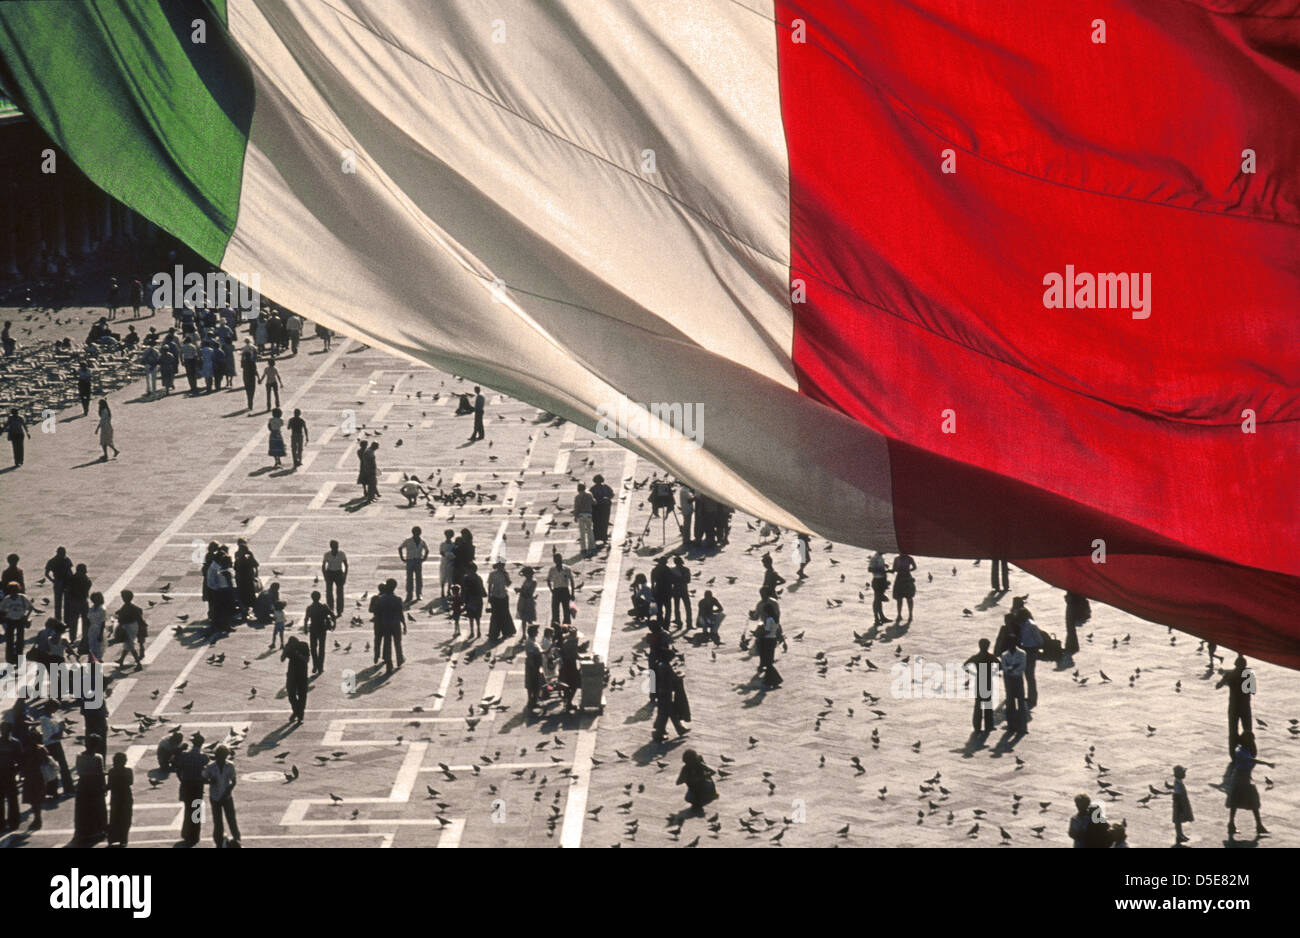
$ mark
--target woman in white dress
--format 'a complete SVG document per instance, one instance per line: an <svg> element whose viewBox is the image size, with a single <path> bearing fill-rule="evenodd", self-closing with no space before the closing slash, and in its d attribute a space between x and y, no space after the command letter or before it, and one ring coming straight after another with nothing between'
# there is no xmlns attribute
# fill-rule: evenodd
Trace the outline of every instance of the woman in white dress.
<svg viewBox="0 0 1300 938"><path fill-rule="evenodd" d="M99 436L99 442L103 451L102 461L109 460L108 451L112 449L114 458L119 456L120 452L114 444L114 433L112 423L112 414L106 399L101 398L98 406L99 420L95 427L95 431Z"/></svg>

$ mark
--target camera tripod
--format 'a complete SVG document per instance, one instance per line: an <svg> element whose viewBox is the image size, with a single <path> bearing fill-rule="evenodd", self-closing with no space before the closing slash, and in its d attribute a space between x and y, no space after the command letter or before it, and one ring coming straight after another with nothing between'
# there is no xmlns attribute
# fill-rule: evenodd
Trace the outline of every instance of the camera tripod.
<svg viewBox="0 0 1300 938"><path fill-rule="evenodd" d="M661 521L661 547L666 545L666 521L669 514L673 517L678 528L681 529L681 520L674 505L669 507L659 516ZM655 508L647 519L646 525L641 534L642 538L646 537L650 530L651 524L658 509Z"/></svg>

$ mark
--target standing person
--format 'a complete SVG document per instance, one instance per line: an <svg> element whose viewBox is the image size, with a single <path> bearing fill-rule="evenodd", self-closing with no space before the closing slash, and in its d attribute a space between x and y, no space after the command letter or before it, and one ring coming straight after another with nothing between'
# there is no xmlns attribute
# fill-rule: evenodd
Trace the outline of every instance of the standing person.
<svg viewBox="0 0 1300 938"><path fill-rule="evenodd" d="M305 618L309 636L309 650L311 658L313 675L322 673L326 654L326 643L327 633L335 628L335 618L328 606L320 602L321 596L320 591L312 591L311 596L312 601L306 609Z"/></svg>
<svg viewBox="0 0 1300 938"><path fill-rule="evenodd" d="M110 808L108 825L107 846L127 847L133 814L133 772L127 765L127 758L125 752L116 752L113 757L113 766L108 773L108 788L110 796Z"/></svg>
<svg viewBox="0 0 1300 938"><path fill-rule="evenodd" d="M143 303L143 283L138 279L133 279L131 286L131 300L133 311L133 318L139 319L139 312L140 308Z"/></svg>
<svg viewBox="0 0 1300 938"><path fill-rule="evenodd" d="M275 409L280 407L280 393L282 386L282 380L276 365L276 359L272 355L258 379L259 383L266 384L266 407L267 411L272 411L272 398L273 396Z"/></svg>
<svg viewBox="0 0 1300 938"><path fill-rule="evenodd" d="M674 566L670 572L671 578L674 624L681 626L683 607L685 614L685 631L689 632L693 627L690 588L692 576L690 569L685 565L682 556L678 554L673 557Z"/></svg>
<svg viewBox="0 0 1300 938"><path fill-rule="evenodd" d="M573 510L578 531L579 546L583 556L588 557L595 553L595 545L593 519L593 514L595 502L593 496L587 491L584 483L578 482L573 505Z"/></svg>
<svg viewBox="0 0 1300 938"><path fill-rule="evenodd" d="M233 790L237 782L235 766L229 759L230 749L223 744L217 746L213 754L215 760L204 768L202 781L207 782L213 823L213 835L215 847L240 847L240 836L233 797ZM225 823L229 824L231 837L228 841L224 835Z"/></svg>
<svg viewBox="0 0 1300 938"><path fill-rule="evenodd" d="M674 590L674 576L667 564L667 556L661 556L656 559L650 575L650 585L657 613L657 621L666 631L670 625L672 599Z"/></svg>
<svg viewBox="0 0 1300 938"><path fill-rule="evenodd" d="M972 718L973 730L977 733L991 733L994 727L993 668L998 662L998 658L989 652L990 641L986 638L980 638L978 652L965 661L963 667L972 670L976 682L973 714Z"/></svg>
<svg viewBox="0 0 1300 938"><path fill-rule="evenodd" d="M714 596L711 590L706 590L698 605L697 621L706 639L711 638L715 645L720 645L719 628L721 622L725 615L722 605Z"/></svg>
<svg viewBox="0 0 1300 938"><path fill-rule="evenodd" d="M686 749L683 754L683 766L676 783L687 786L685 799L695 814L702 815L706 805L717 799L718 795L713 780L714 771L706 765L702 757L692 749Z"/></svg>
<svg viewBox="0 0 1300 938"><path fill-rule="evenodd" d="M696 494L688 485L680 484L677 491L677 498L678 506L681 517L681 533L683 544L688 546L693 543L692 530L692 519L695 512Z"/></svg>
<svg viewBox="0 0 1300 938"><path fill-rule="evenodd" d="M453 529L445 529L444 534L444 540L439 546L440 560L439 570L440 584L440 596L443 608L447 608L448 588L455 583L455 564L456 554L455 533Z"/></svg>
<svg viewBox="0 0 1300 938"><path fill-rule="evenodd" d="M356 482L362 487L362 498L369 502L370 498L370 488L367 469L368 457L368 446L366 440L358 440L358 447L356 454L358 461L358 474Z"/></svg>
<svg viewBox="0 0 1300 938"><path fill-rule="evenodd" d="M553 553L553 565L548 572L547 581L551 595L551 625L556 626L563 618L563 623L567 625L571 623L571 603L575 587L575 582L572 570L564 564L562 555L558 551Z"/></svg>
<svg viewBox="0 0 1300 938"><path fill-rule="evenodd" d="M321 571L325 582L326 602L331 612L336 616L342 615L344 607L344 591L348 570L348 562L346 553L340 550L338 540L331 540L322 560Z"/></svg>
<svg viewBox="0 0 1300 938"><path fill-rule="evenodd" d="M516 609L516 615L520 622L520 628L526 630L537 622L536 601L535 593L537 584L534 578L535 572L531 566L524 566L521 571L523 581L520 586Z"/></svg>
<svg viewBox="0 0 1300 938"><path fill-rule="evenodd" d="M258 576L260 565L244 537L237 540L237 549L232 562L236 592L240 613L245 618L255 602L258 592Z"/></svg>
<svg viewBox="0 0 1300 938"><path fill-rule="evenodd" d="M86 615L86 627L85 638L88 657L91 663L102 664L105 658L105 650L106 640L105 633L107 616L103 594L97 591L90 595L91 606Z"/></svg>
<svg viewBox="0 0 1300 938"><path fill-rule="evenodd" d="M525 686L527 695L526 712L531 712L537 709L541 688L544 682L543 667L543 654L537 639L539 629L537 625L529 625L526 630L527 639L525 649Z"/></svg>
<svg viewBox="0 0 1300 938"><path fill-rule="evenodd" d="M22 592L19 583L11 581L6 583L4 600L0 600L0 618L3 622L5 634L5 659L8 665L16 667L25 642L25 634L34 606Z"/></svg>
<svg viewBox="0 0 1300 938"><path fill-rule="evenodd" d="M573 699L581 683L577 629L566 625L560 630L560 655L559 680L564 685L563 694L566 714L574 711Z"/></svg>
<svg viewBox="0 0 1300 938"><path fill-rule="evenodd" d="M908 610L907 626L911 624L913 617L913 601L916 589L912 572L918 568L913 558L909 554L901 553L896 556L893 566L894 580L893 596L897 604L897 613L896 622L902 622L902 607L906 599Z"/></svg>
<svg viewBox="0 0 1300 938"><path fill-rule="evenodd" d="M778 588L787 581L775 571L773 560L770 553L765 553L760 560L764 570L763 581L760 588L760 593L764 590L769 591L774 598L777 594Z"/></svg>
<svg viewBox="0 0 1300 938"><path fill-rule="evenodd" d="M268 318L266 312L262 311L258 316L253 326L253 334L256 345L256 349L259 355L263 353L269 340Z"/></svg>
<svg viewBox="0 0 1300 938"><path fill-rule="evenodd" d="M43 572L45 577L51 582L53 594L54 617L62 621L66 621L64 615L66 602L71 579L74 572L74 567L71 560L67 555L66 547L60 546L56 549L56 554L47 561Z"/></svg>
<svg viewBox="0 0 1300 938"><path fill-rule="evenodd" d="M115 614L119 630L122 635L122 650L117 663L119 668L123 668L128 652L134 657L137 671L143 668L142 660L144 641L147 630L147 626L141 608L133 603L134 593L127 588L120 593L123 604Z"/></svg>
<svg viewBox="0 0 1300 938"><path fill-rule="evenodd" d="M20 816L18 774L22 765L22 745L15 739L11 738L11 723L0 723L0 834L18 829L20 822Z"/></svg>
<svg viewBox="0 0 1300 938"><path fill-rule="evenodd" d="M366 476L367 494L368 500L373 501L381 497L378 485L379 471L377 465L377 451L379 447L379 442L370 442L363 464Z"/></svg>
<svg viewBox="0 0 1300 938"><path fill-rule="evenodd" d="M375 606L375 624L379 639L382 643L382 653L387 673L394 671L393 658L394 644L396 647L397 661L396 665L399 669L404 663L401 647L401 633L405 627L405 614L402 602L396 595L396 580L389 580L384 585L384 589L376 599Z"/></svg>
<svg viewBox="0 0 1300 938"><path fill-rule="evenodd" d="M762 621L758 629L759 671L763 676L765 686L771 688L779 687L784 680L774 665L776 647L779 643L787 653L788 648L778 617L769 613ZM773 601L769 600L770 604L774 605Z"/></svg>
<svg viewBox="0 0 1300 938"><path fill-rule="evenodd" d="M469 638L482 638L481 620L483 601L486 596L486 588L482 578L477 572L477 565L471 562L462 584L462 595L465 605L466 616L468 621Z"/></svg>
<svg viewBox="0 0 1300 938"><path fill-rule="evenodd" d="M1026 702L1029 711L1037 706L1036 664L1044 643L1043 637L1027 608L1023 607L1016 612L1019 620L1018 643L1026 658L1025 670Z"/></svg>
<svg viewBox="0 0 1300 938"><path fill-rule="evenodd" d="M268 455L274 458L273 468L282 468L281 459L287 454L282 434L284 423L281 417L282 412L278 406L271 410L271 416L268 421L267 426L269 432L268 445Z"/></svg>
<svg viewBox="0 0 1300 938"><path fill-rule="evenodd" d="M183 807L181 839L188 846L195 846L201 837L202 806L205 771L208 764L208 757L202 750L204 739L201 733L196 732L191 736L189 748L178 756L175 762L179 786L178 796Z"/></svg>
<svg viewBox="0 0 1300 938"><path fill-rule="evenodd" d="M74 842L83 846L92 844L104 838L107 824L105 797L105 767L102 751L104 742L102 737L90 733L85 740L85 748L75 761L78 779L74 812Z"/></svg>
<svg viewBox="0 0 1300 938"><path fill-rule="evenodd" d="M256 387L260 380L257 367L257 351L250 339L245 338L240 354L240 365L247 402L247 408L250 412L254 406L254 399Z"/></svg>
<svg viewBox="0 0 1300 938"><path fill-rule="evenodd" d="M801 532L796 535L796 541L794 547L794 553L795 561L798 565L796 575L798 579L803 579L807 578L805 571L806 567L810 560L810 542L807 534Z"/></svg>
<svg viewBox="0 0 1300 938"><path fill-rule="evenodd" d="M991 562L991 587L994 592L1004 593L1009 591L1009 583L1008 574L1009 570L1008 561L1004 559L993 559Z"/></svg>
<svg viewBox="0 0 1300 938"><path fill-rule="evenodd" d="M3 352L6 357L11 357L15 354L16 342L12 337L10 333L11 325L11 321L5 321L1 330L0 328L0 343L3 347Z"/></svg>
<svg viewBox="0 0 1300 938"><path fill-rule="evenodd" d="M473 430L468 442L474 442L485 438L484 423L485 399L479 386L474 386L475 398L473 403L474 421Z"/></svg>
<svg viewBox="0 0 1300 938"><path fill-rule="evenodd" d="M1065 592L1065 613L1067 634L1064 649L1065 654L1072 664L1074 654L1078 652L1080 647L1077 632L1091 617L1090 601L1084 596L1071 592Z"/></svg>
<svg viewBox="0 0 1300 938"><path fill-rule="evenodd" d="M1022 735L1027 733L1027 721L1028 713L1026 705L1024 679L1026 663L1025 653L1018 648L1018 637L1013 629L1008 634L1005 640L1007 648L1001 653L1000 666L1003 677L1006 697L1006 713L1008 730Z"/></svg>
<svg viewBox="0 0 1300 938"><path fill-rule="evenodd" d="M399 559L404 563L406 574L406 606L410 605L422 598L422 567L429 554L428 544L421 539L422 529L418 526L411 528L411 537L402 542L398 549Z"/></svg>
<svg viewBox="0 0 1300 938"><path fill-rule="evenodd" d="M6 435L11 444L13 455L13 462L15 467L20 467L24 464L25 454L25 440L30 439L31 435L26 423L20 415L17 408L11 408L10 412L5 424Z"/></svg>
<svg viewBox="0 0 1300 938"><path fill-rule="evenodd" d="M509 589L511 582L503 561L498 561L493 564L493 569L488 578L487 585L487 596L490 608L489 641L496 642L513 636L516 632L509 608Z"/></svg>
<svg viewBox="0 0 1300 938"><path fill-rule="evenodd" d="M285 329L290 351L293 356L297 355L303 327L303 320L295 314L290 313L285 324Z"/></svg>
<svg viewBox="0 0 1300 938"><path fill-rule="evenodd" d="M88 415L92 393L92 383L93 375L87 363L84 359L80 361L76 375L78 398L83 408L83 417Z"/></svg>
<svg viewBox="0 0 1300 938"><path fill-rule="evenodd" d="M456 540L455 547L453 577L455 583L461 584L468 574L470 566L475 562L476 554L472 532L467 528L463 528Z"/></svg>
<svg viewBox="0 0 1300 938"><path fill-rule="evenodd" d="M1256 691L1256 674L1248 665L1244 656L1238 655L1231 670L1225 671L1215 688L1227 686L1229 691L1228 708L1228 730L1229 750L1234 756L1242 736L1252 731L1253 726L1252 709L1252 697Z"/></svg>
<svg viewBox="0 0 1300 938"><path fill-rule="evenodd" d="M89 611L89 597L93 581L89 577L86 564L77 564L68 585L67 604L65 623L68 627L70 640L75 646L78 638L78 633Z"/></svg>
<svg viewBox="0 0 1300 938"><path fill-rule="evenodd" d="M18 566L20 559L19 554L9 554L7 558L7 566L0 573L0 591L5 590L10 583L16 583L20 592L25 592L25 577L22 569Z"/></svg>
<svg viewBox="0 0 1300 938"><path fill-rule="evenodd" d="M1255 738L1252 731L1246 730L1241 733L1237 747L1233 755L1231 778L1225 806L1229 808L1228 834L1231 841L1236 833L1235 816L1238 809L1250 810L1254 817L1256 828L1255 840L1267 833L1260 816L1260 798L1258 790L1251 778L1253 767L1261 764L1275 769L1275 764L1258 758Z"/></svg>
<svg viewBox="0 0 1300 938"><path fill-rule="evenodd" d="M198 350L195 343L195 335L186 335L181 347L180 354L181 362L186 374L186 379L190 389L191 395L197 394L198 362Z"/></svg>
<svg viewBox="0 0 1300 938"><path fill-rule="evenodd" d="M214 389L214 383L216 376L216 365L215 350L211 341L204 339L199 350L198 357L199 377L203 380L205 393L211 393Z"/></svg>
<svg viewBox="0 0 1300 938"><path fill-rule="evenodd" d="M232 389L238 366L237 352L233 343L234 332L227 329L220 339L220 346L222 362L218 385L223 386L227 389Z"/></svg>
<svg viewBox="0 0 1300 938"><path fill-rule="evenodd" d="M315 327L316 335L322 340L324 352L330 352L333 334L331 330L323 325L318 323Z"/></svg>
<svg viewBox="0 0 1300 938"><path fill-rule="evenodd" d="M603 475L598 474L593 477L593 484L590 490L594 503L592 515L593 525L593 535L596 542L601 543L607 543L609 534L609 524L614 494L612 488L605 484Z"/></svg>
<svg viewBox="0 0 1300 938"><path fill-rule="evenodd" d="M164 342L159 349L159 370L164 396L168 395L175 388L175 378L179 364L174 344L170 342Z"/></svg>
<svg viewBox="0 0 1300 938"><path fill-rule="evenodd" d="M38 722L42 743L57 765L64 796L71 796L75 791L75 786L62 742L64 733L62 721L56 718L58 710L58 701L48 700L39 711Z"/></svg>
<svg viewBox="0 0 1300 938"><path fill-rule="evenodd" d="M34 739L29 739L26 744L22 758L23 799L31 809L33 821L28 830L32 833L42 828L42 811L46 797L47 787L45 774L48 767L53 767L54 763L44 745Z"/></svg>
<svg viewBox="0 0 1300 938"><path fill-rule="evenodd" d="M268 648L274 648L278 637L281 648L285 647L286 609L287 603L282 600L276 600L272 610L272 636Z"/></svg>
<svg viewBox="0 0 1300 938"><path fill-rule="evenodd" d="M94 429L99 437L99 444L103 452L101 461L109 461L108 450L113 449L113 458L117 458L121 453L114 444L114 434L111 410L106 399L101 398L98 407L98 421Z"/></svg>
<svg viewBox="0 0 1300 938"><path fill-rule="evenodd" d="M304 448L309 439L308 425L302 417L301 409L295 408L292 418L288 421L291 437L291 451L294 469L302 466Z"/></svg>
<svg viewBox="0 0 1300 938"><path fill-rule="evenodd" d="M1178 764L1172 769L1175 780L1173 788L1172 809L1172 818L1176 833L1176 846L1187 842L1191 839L1185 835L1182 828L1183 823L1190 823L1194 821L1194 816L1184 781L1186 774L1186 768Z"/></svg>
<svg viewBox="0 0 1300 938"><path fill-rule="evenodd" d="M291 706L291 720L301 725L305 719L305 708L309 689L308 662L313 655L308 646L294 635L283 645L281 659L288 662L286 673L286 695ZM316 603L317 608L325 608Z"/></svg>
<svg viewBox="0 0 1300 938"><path fill-rule="evenodd" d="M144 367L145 373L146 395L153 395L159 390L159 370L160 356L157 348L152 345L145 345L141 353L141 362Z"/></svg>

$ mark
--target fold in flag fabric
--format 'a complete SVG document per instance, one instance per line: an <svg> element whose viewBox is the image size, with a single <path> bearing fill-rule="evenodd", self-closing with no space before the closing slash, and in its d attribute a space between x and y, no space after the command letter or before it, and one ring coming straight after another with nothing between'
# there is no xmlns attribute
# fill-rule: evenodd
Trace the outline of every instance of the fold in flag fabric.
<svg viewBox="0 0 1300 938"><path fill-rule="evenodd" d="M1235 0L1023 1L551 0L250 0L153 2L0 4L3 84L94 182L234 275L257 273L267 298L366 342L480 381L590 427L631 407L645 419L603 427L707 493L780 524L880 550L953 557L1005 557L1050 582L1263 659L1300 667L1300 562L1296 477L1300 415L1300 17L1296 3Z"/></svg>

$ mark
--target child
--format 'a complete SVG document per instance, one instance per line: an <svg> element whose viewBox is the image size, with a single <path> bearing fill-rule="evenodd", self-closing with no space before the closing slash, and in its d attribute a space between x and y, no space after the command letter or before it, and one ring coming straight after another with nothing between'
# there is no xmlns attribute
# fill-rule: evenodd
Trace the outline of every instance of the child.
<svg viewBox="0 0 1300 938"><path fill-rule="evenodd" d="M1176 844L1181 844L1191 840L1183 833L1182 824L1195 821L1184 781L1186 771L1185 767L1178 765L1173 768L1175 780L1173 791L1172 813L1176 834Z"/></svg>
<svg viewBox="0 0 1300 938"><path fill-rule="evenodd" d="M676 784L685 784L687 788L685 799L692 807L692 813L703 814L705 805L717 799L716 787L712 779L714 772L692 748L683 753L683 767Z"/></svg>
<svg viewBox="0 0 1300 938"><path fill-rule="evenodd" d="M453 619L454 630L453 639L460 636L459 620L464 610L464 601L461 594L461 589L459 585L452 585L449 594L450 613Z"/></svg>
<svg viewBox="0 0 1300 938"><path fill-rule="evenodd" d="M284 636L286 621L285 609L286 607L286 602L282 600L277 600L274 605L273 618L273 629L271 641L268 647L274 649L277 636L279 639L282 650L284 646Z"/></svg>

